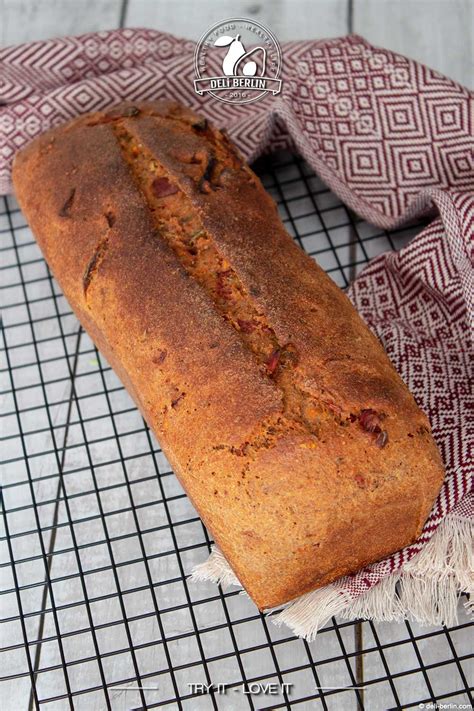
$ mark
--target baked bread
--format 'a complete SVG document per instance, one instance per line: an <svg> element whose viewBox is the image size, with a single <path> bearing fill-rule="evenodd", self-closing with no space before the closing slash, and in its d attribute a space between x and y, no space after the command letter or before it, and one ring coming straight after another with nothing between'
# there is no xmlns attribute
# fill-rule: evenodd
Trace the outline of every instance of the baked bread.
<svg viewBox="0 0 474 711"><path fill-rule="evenodd" d="M83 116L38 138L16 157L13 177L18 200L52 270L80 321L115 369L158 438L181 483L246 590L260 608L276 606L379 559L412 542L421 531L443 479L443 469L427 419L392 366L380 343L364 324L346 296L285 231L272 200L224 134L186 108L162 101Z"/></svg>

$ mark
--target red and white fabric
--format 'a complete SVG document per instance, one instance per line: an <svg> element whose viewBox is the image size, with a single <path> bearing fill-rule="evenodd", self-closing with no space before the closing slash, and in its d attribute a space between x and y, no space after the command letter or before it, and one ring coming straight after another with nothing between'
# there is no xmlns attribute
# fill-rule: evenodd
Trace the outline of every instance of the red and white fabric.
<svg viewBox="0 0 474 711"><path fill-rule="evenodd" d="M123 100L139 101L165 97L186 103L226 130L248 160L280 146L298 150L327 185L358 215L381 228L393 228L420 214L433 212L433 222L403 249L378 256L361 273L348 292L359 311L383 343L391 359L429 417L446 466L446 480L418 542L336 584L344 600L356 600L390 574L400 570L421 551L450 511L465 521L474 519L473 468L474 400L472 394L472 329L474 321L474 184L472 94L459 84L420 64L386 50L373 47L358 35L331 40L296 42L283 45L283 91L277 98L269 95L254 104L232 105L194 93L193 43L146 29L128 29L36 42L0 50L0 195L11 191L11 166L15 152L42 132L82 113L107 108Z"/></svg>

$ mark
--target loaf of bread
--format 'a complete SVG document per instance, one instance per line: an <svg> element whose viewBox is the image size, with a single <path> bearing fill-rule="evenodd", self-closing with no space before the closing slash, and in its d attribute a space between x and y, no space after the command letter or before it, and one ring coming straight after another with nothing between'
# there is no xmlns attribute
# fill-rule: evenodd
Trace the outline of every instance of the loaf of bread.
<svg viewBox="0 0 474 711"><path fill-rule="evenodd" d="M16 195L48 263L80 321L116 371L153 430L182 485L246 590L261 609L276 606L377 560L412 542L419 534L442 483L443 469L427 420L391 364L380 343L362 321L346 296L285 231L273 202L226 136L186 108L166 101L133 106L125 104L107 113L88 114L40 137L18 155L13 169Z"/></svg>

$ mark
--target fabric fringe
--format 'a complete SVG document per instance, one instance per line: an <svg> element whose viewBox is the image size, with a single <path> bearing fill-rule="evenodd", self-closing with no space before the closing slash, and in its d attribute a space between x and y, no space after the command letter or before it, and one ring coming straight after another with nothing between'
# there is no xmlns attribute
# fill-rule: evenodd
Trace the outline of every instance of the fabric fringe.
<svg viewBox="0 0 474 711"><path fill-rule="evenodd" d="M370 590L353 601L349 608L345 609L341 616L346 619L353 617L372 619L379 621L400 621L404 619L410 619L422 625L454 625L457 621L458 600L460 592L474 593L474 583L473 524L470 520L456 517L449 517L439 528L431 540L418 555L404 565L403 570L384 579Z"/></svg>
<svg viewBox="0 0 474 711"><path fill-rule="evenodd" d="M431 539L413 559L405 564L402 570L386 577L368 591L354 599L344 588L343 580L302 596L284 607L281 611L272 615L273 622L278 625L286 624L297 636L310 641L314 640L319 629L323 628L332 617L337 615L344 619L370 619L376 621L398 621L409 619L423 625L455 625L458 620L458 603L460 592L470 594L465 606L468 616L474 616L474 523L469 519L448 515ZM240 584L220 550L215 547L207 560L192 571L191 579L195 581L207 580L226 586Z"/></svg>
<svg viewBox="0 0 474 711"><path fill-rule="evenodd" d="M231 585L241 586L239 581L220 550L216 547L213 547L212 551L207 560L200 564L194 567L189 579L193 582L197 582L210 581L220 585L225 588Z"/></svg>

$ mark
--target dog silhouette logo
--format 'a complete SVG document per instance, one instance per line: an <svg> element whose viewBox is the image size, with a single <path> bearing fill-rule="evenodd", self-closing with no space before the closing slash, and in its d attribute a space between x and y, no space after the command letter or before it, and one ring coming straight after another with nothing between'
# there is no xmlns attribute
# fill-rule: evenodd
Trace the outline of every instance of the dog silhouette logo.
<svg viewBox="0 0 474 711"><path fill-rule="evenodd" d="M194 83L195 90L200 96L207 92L219 100L229 103L251 103L270 93L275 96L281 91L281 82L279 78L282 60L280 47L276 39L268 29L253 20L241 19L230 19L213 25L201 38L196 47L194 61L196 76Z"/></svg>

